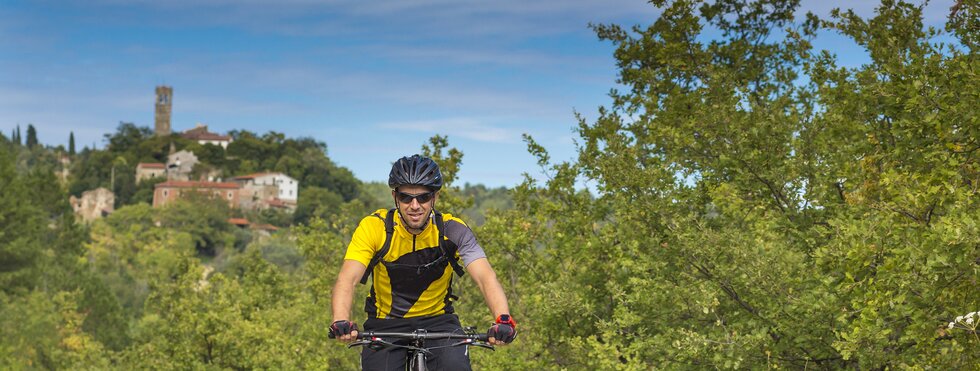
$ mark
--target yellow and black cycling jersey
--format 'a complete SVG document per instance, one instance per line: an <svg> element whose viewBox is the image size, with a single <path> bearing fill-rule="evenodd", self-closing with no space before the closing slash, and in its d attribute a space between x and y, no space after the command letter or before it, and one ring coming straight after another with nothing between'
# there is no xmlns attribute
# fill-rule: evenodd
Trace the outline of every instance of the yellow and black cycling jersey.
<svg viewBox="0 0 980 371"><path fill-rule="evenodd" d="M460 258L462 267L486 256L472 232L463 221L448 214L442 214L445 229L443 233L447 251L455 251L455 256L440 260L444 254L438 243L439 230L431 220L420 234L414 235L402 227L400 214L395 210L393 233L389 251L375 267L372 273L372 287L365 304L365 310L370 318L404 318L439 315L453 312L451 286L454 271L449 263L449 259ZM381 209L362 219L354 233L344 259L357 261L368 267L372 258L382 247L386 239L385 218L389 210Z"/></svg>

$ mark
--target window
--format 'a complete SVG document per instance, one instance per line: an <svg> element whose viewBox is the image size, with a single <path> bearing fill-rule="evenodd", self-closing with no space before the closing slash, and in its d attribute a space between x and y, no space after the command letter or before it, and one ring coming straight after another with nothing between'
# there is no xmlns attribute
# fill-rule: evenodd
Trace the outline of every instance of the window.
<svg viewBox="0 0 980 371"><path fill-rule="evenodd" d="M227 194L228 199L231 200L233 197L233 193L229 191Z"/></svg>
<svg viewBox="0 0 980 371"><path fill-rule="evenodd" d="M166 190L163 191L163 196L166 197L169 195L169 192Z"/></svg>

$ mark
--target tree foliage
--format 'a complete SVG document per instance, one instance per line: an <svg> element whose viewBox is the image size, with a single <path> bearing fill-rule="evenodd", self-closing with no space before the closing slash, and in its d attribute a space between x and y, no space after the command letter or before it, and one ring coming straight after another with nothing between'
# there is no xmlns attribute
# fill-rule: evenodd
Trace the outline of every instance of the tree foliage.
<svg viewBox="0 0 980 371"><path fill-rule="evenodd" d="M601 109L595 122L580 121L581 148L576 162L550 164L545 150L528 137L529 148L550 171L550 178L543 186L529 180L515 191L516 210L491 217L481 235L509 257L502 262L517 298L514 314L528 319L526 340L560 367L609 369L813 367L842 368L968 367L977 363L974 338L942 328L955 316L975 309L978 271L977 152L977 61L972 50L935 42L938 32L922 26L921 7L885 0L870 20L842 10L823 22L811 16L797 23L794 1L719 1L706 4L684 1L654 1L664 12L650 27L627 30L615 25L594 26L600 38L614 42L623 91L612 91L613 107ZM813 50L809 41L820 28L847 36L866 49L871 62L856 68L840 68L833 53ZM599 193L595 198L574 187L580 177L593 181ZM722 38L705 41L706 29L720 31Z"/></svg>
<svg viewBox="0 0 980 371"><path fill-rule="evenodd" d="M457 178L457 174L462 163L463 152L455 148L448 148L448 137L437 135L429 139L429 143L422 145L422 155L430 158L438 164L443 177L443 186L439 194L439 204L436 209L445 210L462 210L473 205L472 198L468 198L461 195L460 187L453 184Z"/></svg>
<svg viewBox="0 0 980 371"><path fill-rule="evenodd" d="M470 352L477 369L972 369L979 363L976 327L947 325L975 315L980 274L980 146L976 2L958 1L944 30L923 27L922 6L884 0L869 19L843 9L826 18L798 17L797 0L719 0L710 2L654 0L661 16L647 26L594 25L598 37L614 44L620 87L595 119L578 118L578 159L554 164L545 148L527 136L528 149L548 175L541 183L530 177L511 192L455 183L464 154L437 135L420 149L440 164L446 181L437 208L467 218L508 293L511 312L520 324L517 344L491 352ZM326 157L326 145L311 139L236 131L227 150L121 123L104 150L86 149L76 155L69 184L52 175L64 150L19 146L19 127L9 140L0 134L0 338L0 369L357 369L358 353L326 338L330 292L357 221L373 209L390 205L390 190L383 183L362 183ZM127 184L136 163L164 160L171 147L194 150L203 164L200 170L236 174L279 170L304 183L294 221L303 223L273 235L232 227L226 203L201 196L156 209L147 204L154 183ZM75 224L65 196L112 184L123 201L112 215L86 226ZM464 325L481 327L492 321L477 287L467 278L454 280L455 305ZM852 40L867 52L867 64L846 68L832 52L813 49L811 39L829 31ZM255 220L282 221L284 214L250 214ZM357 299L365 298L368 288L360 284Z"/></svg>
<svg viewBox="0 0 980 371"><path fill-rule="evenodd" d="M33 124L28 124L27 131L27 136L25 146L32 150L35 147L39 144L37 136L37 132Z"/></svg>

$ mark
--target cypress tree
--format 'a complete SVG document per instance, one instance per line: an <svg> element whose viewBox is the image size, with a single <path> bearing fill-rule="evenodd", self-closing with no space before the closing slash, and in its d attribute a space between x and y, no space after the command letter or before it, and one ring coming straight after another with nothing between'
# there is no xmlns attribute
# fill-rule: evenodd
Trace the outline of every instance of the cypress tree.
<svg viewBox="0 0 980 371"><path fill-rule="evenodd" d="M69 138L68 149L69 155L74 156L75 154L75 140L74 136L73 131L72 131Z"/></svg>
<svg viewBox="0 0 980 371"><path fill-rule="evenodd" d="M27 138L26 143L25 143L28 148L31 148L35 147L38 143L36 130L31 123L28 125L27 134Z"/></svg>

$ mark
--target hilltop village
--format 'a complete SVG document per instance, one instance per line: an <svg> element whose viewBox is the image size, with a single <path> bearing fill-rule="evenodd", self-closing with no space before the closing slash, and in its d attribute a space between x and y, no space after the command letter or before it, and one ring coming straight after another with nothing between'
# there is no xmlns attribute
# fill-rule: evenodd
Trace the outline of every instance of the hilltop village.
<svg viewBox="0 0 980 371"><path fill-rule="evenodd" d="M220 169L212 169L203 173L198 171L199 157L189 149L177 150L172 142L165 162L141 162L136 165L134 179L136 185L146 182L155 182L152 198L152 207L162 207L191 192L226 201L230 208L246 211L257 211L273 209L289 213L295 212L299 199L299 181L281 172L259 172L235 175L225 178ZM104 186L81 193L81 197L71 197L70 202L77 215L86 222L111 214L116 204L115 194ZM171 122L173 88L168 86L157 86L156 93L154 137L167 137L172 135ZM207 125L198 124L193 128L176 134L181 138L203 145L219 146L224 151L234 140L231 136L210 132ZM253 225L243 218L230 218L229 222L243 227L248 226L274 230L270 225Z"/></svg>

